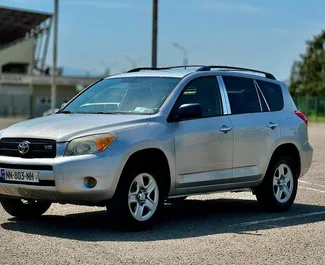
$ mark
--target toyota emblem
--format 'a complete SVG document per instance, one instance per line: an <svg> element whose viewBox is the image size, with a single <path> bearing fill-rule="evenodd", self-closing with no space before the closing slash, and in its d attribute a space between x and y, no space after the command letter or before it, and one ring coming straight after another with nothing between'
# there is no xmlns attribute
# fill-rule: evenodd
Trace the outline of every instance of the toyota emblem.
<svg viewBox="0 0 325 265"><path fill-rule="evenodd" d="M30 146L29 148L30 142L26 141L21 142L18 146L18 152L23 155L27 154L29 152Z"/></svg>

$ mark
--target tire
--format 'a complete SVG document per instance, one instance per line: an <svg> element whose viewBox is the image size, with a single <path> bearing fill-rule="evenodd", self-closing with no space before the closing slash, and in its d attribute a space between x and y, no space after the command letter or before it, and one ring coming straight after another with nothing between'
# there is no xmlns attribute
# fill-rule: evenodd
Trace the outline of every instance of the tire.
<svg viewBox="0 0 325 265"><path fill-rule="evenodd" d="M294 161L289 157L280 157L272 161L268 169L264 179L262 183L255 192L259 204L269 211L278 212L284 212L290 209L296 197L298 185L298 176Z"/></svg>
<svg viewBox="0 0 325 265"><path fill-rule="evenodd" d="M50 208L51 204L51 202L45 201L40 201L30 200L24 201L20 199L1 198L0 202L5 211L12 216L13 216L19 219L34 219L39 217L43 214Z"/></svg>
<svg viewBox="0 0 325 265"><path fill-rule="evenodd" d="M163 172L158 169L155 169L150 166L144 166L139 165L128 167L128 170L122 174L121 179L115 194L112 200L107 207L107 211L111 216L115 225L120 229L126 231L142 231L150 228L157 222L163 211L164 207L164 201L165 189L162 181L163 179L159 172Z"/></svg>
<svg viewBox="0 0 325 265"><path fill-rule="evenodd" d="M166 202L169 203L174 204L183 202L188 196L184 196L180 197L170 198L166 199Z"/></svg>

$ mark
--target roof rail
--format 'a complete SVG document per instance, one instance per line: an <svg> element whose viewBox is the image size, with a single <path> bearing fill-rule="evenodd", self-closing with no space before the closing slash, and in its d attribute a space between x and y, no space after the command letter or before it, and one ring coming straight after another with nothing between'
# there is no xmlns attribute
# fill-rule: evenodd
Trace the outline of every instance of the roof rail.
<svg viewBox="0 0 325 265"><path fill-rule="evenodd" d="M128 71L127 72L127 73L138 72L142 70L158 70L158 68L146 67L138 67L140 68L135 68Z"/></svg>
<svg viewBox="0 0 325 265"><path fill-rule="evenodd" d="M128 71L127 72L127 73L138 72L144 70L164 70L173 69L182 68L186 69L190 67L196 67L201 68L205 66L203 65L180 65L182 66L178 66L162 67L153 68L151 67L145 67L135 68Z"/></svg>
<svg viewBox="0 0 325 265"><path fill-rule="evenodd" d="M276 80L276 79L273 74L266 72L253 69L239 67L225 66L212 65L208 66L203 66L196 70L197 71L209 71L212 69L222 69L229 70L240 71L244 71L256 73L264 74L266 78L267 78L271 79Z"/></svg>

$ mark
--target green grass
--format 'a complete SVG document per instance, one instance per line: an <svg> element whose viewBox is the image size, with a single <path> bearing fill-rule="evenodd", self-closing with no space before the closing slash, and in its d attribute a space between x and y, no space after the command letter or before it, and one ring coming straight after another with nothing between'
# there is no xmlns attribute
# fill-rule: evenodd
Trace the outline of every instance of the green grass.
<svg viewBox="0 0 325 265"><path fill-rule="evenodd" d="M325 116L321 115L317 115L317 116L313 114L307 116L309 121L312 122L314 122L325 123Z"/></svg>

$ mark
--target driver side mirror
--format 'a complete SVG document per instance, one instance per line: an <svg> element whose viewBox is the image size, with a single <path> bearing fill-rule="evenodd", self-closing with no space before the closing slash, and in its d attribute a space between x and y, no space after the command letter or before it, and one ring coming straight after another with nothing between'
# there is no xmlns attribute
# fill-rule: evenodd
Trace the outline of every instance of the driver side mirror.
<svg viewBox="0 0 325 265"><path fill-rule="evenodd" d="M68 103L64 103L61 105L61 109L63 109L67 104Z"/></svg>
<svg viewBox="0 0 325 265"><path fill-rule="evenodd" d="M182 120L193 119L202 117L202 113L203 113L201 105L197 103L193 103L189 104L184 104L180 106L177 112L176 116L176 120L178 121Z"/></svg>

